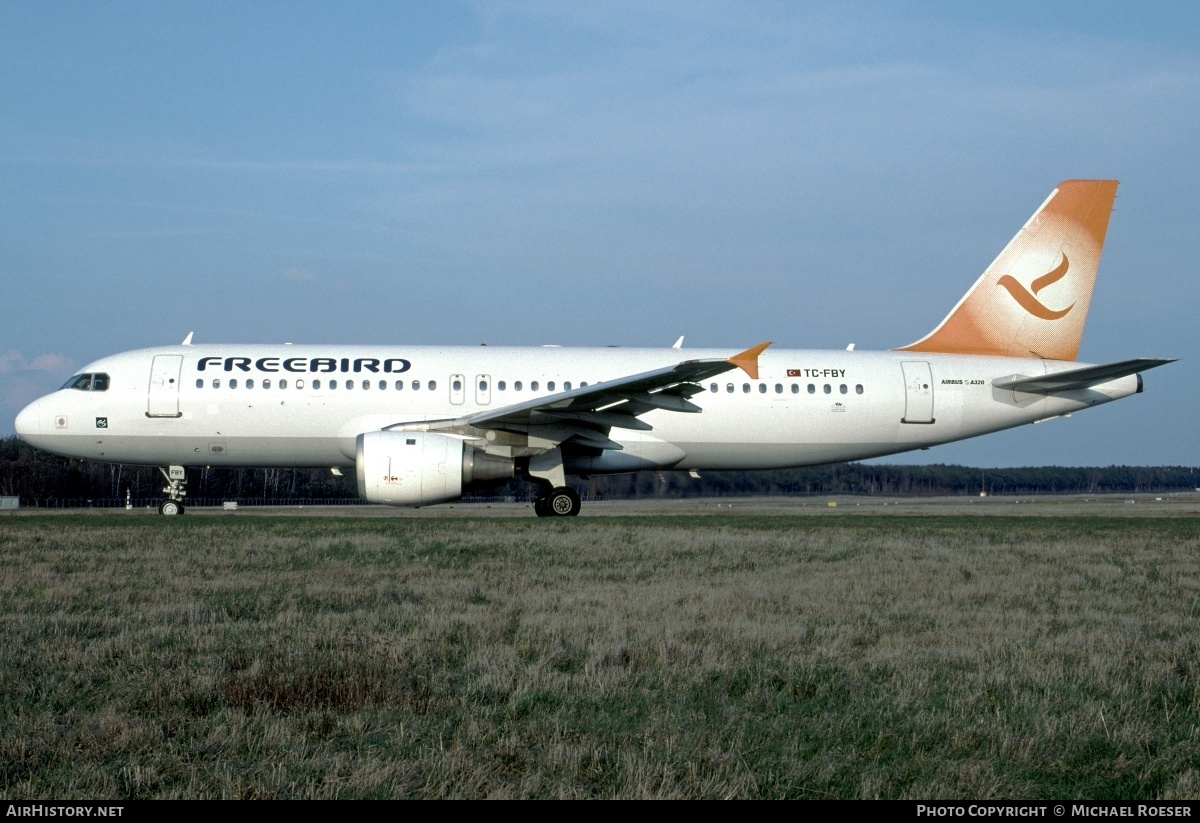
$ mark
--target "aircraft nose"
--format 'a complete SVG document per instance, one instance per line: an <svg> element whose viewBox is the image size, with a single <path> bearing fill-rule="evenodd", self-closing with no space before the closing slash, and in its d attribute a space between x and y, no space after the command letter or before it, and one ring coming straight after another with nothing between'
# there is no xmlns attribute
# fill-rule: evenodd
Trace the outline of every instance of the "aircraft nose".
<svg viewBox="0 0 1200 823"><path fill-rule="evenodd" d="M21 436L35 435L40 433L42 420L41 407L41 401L37 400L25 407L16 417L14 427L17 434Z"/></svg>

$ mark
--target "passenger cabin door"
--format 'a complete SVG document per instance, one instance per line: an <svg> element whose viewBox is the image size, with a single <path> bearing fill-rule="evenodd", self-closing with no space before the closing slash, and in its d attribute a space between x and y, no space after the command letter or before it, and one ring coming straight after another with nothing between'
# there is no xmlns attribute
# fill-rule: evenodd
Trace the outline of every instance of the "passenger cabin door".
<svg viewBox="0 0 1200 823"><path fill-rule="evenodd" d="M149 388L147 416L177 418L181 416L179 405L179 381L183 356L179 355L156 355L153 360Z"/></svg>
<svg viewBox="0 0 1200 823"><path fill-rule="evenodd" d="M464 403L465 397L465 377L461 374L452 374L449 381L450 391L450 403L456 405L460 405Z"/></svg>
<svg viewBox="0 0 1200 823"><path fill-rule="evenodd" d="M476 403L479 405L489 405L491 398L491 380L490 375L477 375L476 380Z"/></svg>
<svg viewBox="0 0 1200 823"><path fill-rule="evenodd" d="M901 361L905 384L905 412L902 422L909 424L932 424L934 420L934 405L933 382L929 363L924 361Z"/></svg>

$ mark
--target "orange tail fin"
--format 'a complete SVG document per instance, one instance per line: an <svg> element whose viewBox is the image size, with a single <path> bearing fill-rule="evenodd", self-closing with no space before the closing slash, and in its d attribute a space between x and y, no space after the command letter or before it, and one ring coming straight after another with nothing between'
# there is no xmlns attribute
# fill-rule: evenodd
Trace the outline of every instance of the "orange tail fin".
<svg viewBox="0 0 1200 823"><path fill-rule="evenodd" d="M948 315L930 334L898 351L957 353L1076 360L1118 182L1114 180L1072 180L1061 183Z"/></svg>

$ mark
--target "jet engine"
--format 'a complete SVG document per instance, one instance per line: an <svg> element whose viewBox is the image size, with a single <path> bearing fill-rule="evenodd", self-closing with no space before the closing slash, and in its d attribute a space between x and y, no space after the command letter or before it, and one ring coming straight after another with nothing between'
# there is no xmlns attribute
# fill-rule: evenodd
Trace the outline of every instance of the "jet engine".
<svg viewBox="0 0 1200 823"><path fill-rule="evenodd" d="M429 432L375 431L358 435L356 442L356 466L359 495L368 502L399 506L422 506L453 500L472 484L510 478L514 475L514 460L491 455L466 443L462 438Z"/></svg>

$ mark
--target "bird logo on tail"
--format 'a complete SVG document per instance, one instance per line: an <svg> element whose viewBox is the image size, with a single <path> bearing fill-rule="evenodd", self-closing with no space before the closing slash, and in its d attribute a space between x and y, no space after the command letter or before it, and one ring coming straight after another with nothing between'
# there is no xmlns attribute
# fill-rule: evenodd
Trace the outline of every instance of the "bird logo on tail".
<svg viewBox="0 0 1200 823"><path fill-rule="evenodd" d="M999 278L997 285L1005 288L1021 307L1034 316L1044 320L1057 320L1068 314L1076 303L1073 303L1062 310L1054 311L1043 304L1034 296L1044 288L1059 281L1067 274L1069 267L1069 259L1063 254L1061 263L1051 271L1035 279L1029 291L1010 275L1006 274Z"/></svg>

